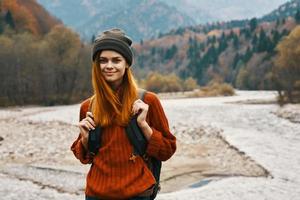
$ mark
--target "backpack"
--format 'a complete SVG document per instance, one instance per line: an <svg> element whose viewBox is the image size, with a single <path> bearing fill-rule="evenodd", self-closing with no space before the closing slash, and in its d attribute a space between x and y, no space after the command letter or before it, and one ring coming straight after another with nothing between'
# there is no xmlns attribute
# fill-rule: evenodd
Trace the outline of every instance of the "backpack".
<svg viewBox="0 0 300 200"><path fill-rule="evenodd" d="M136 156L141 156L145 162L155 178L156 182L154 186L152 195L150 197L151 200L155 199L155 198L157 194L160 190L160 174L161 170L162 162L156 158L147 156L146 153L147 140L142 132L139 127L137 121L137 115L136 115L131 118L131 119L129 123L125 129L126 134L130 142L133 147L133 155ZM97 154L98 151L100 147L101 141L101 128L102 127L98 126L94 128L96 129L90 131L88 140L88 144L89 152L93 155ZM145 97L146 90L140 89L138 89L138 95L139 99L144 100L144 95ZM89 111L91 111L91 109L94 98L91 98L90 104L89 107Z"/></svg>

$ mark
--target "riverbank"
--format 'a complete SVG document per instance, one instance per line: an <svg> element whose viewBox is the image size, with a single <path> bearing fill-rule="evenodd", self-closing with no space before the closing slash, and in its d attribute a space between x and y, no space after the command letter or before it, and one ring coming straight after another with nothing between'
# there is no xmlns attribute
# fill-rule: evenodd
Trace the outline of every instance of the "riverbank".
<svg viewBox="0 0 300 200"><path fill-rule="evenodd" d="M230 185L221 184L231 180L241 180L251 186L256 184L255 180L267 182L278 179L274 166L264 159L268 150L264 150L269 132L267 124L277 123L285 120L273 113L279 109L275 104L252 105L237 103L237 101L254 100L262 100L267 101L275 96L271 93L256 93L239 91L237 96L196 99L181 99L161 100L170 122L171 129L178 139L178 149L175 155L163 165L162 180L162 192L157 199L184 199L191 198L190 193L197 199L208 195L205 199L210 199L208 192L210 187L217 187L217 191L223 191L223 199L226 199L227 190ZM0 190L0 195L12 199L24 197L23 199L83 199L83 191L86 173L89 166L83 166L74 157L69 149L72 142L78 136L77 119L78 121L79 104L70 106L40 107L5 109L0 110L0 135L3 139L0 143L0 181L3 186ZM280 156L281 151L287 151L281 146L286 144L276 140L280 149L273 150L273 154ZM241 192L241 187L236 190L231 189L230 195ZM288 132L295 126L288 123L286 128ZM266 135L266 137L259 136L255 134ZM268 119L262 120L265 115ZM266 120L271 120L271 122L266 123ZM260 133L257 129L263 129ZM292 167L298 168L291 163ZM296 159L298 155L293 155Z"/></svg>
<svg viewBox="0 0 300 200"><path fill-rule="evenodd" d="M158 199L165 200L177 200L204 199L208 200L223 199L237 200L242 199L250 200L255 199L276 199L274 200L289 199L296 200L300 195L300 190L298 186L300 185L300 167L299 163L300 159L300 128L299 124L283 117L279 117L277 113L283 111L288 112L286 108L297 106L298 105L289 105L281 109L277 104L271 103L255 104L246 102L272 102L276 97L276 92L238 91L236 97L218 98L209 98L205 100L193 100L185 101L185 105L177 108L179 110L185 107L185 113L193 113L194 117L183 116L189 124L202 123L208 123L214 127L223 128L222 136L232 145L250 157L270 172L270 176L266 177L233 177L221 179L209 183L202 187L188 189L161 195ZM171 107L173 105L167 104Z"/></svg>

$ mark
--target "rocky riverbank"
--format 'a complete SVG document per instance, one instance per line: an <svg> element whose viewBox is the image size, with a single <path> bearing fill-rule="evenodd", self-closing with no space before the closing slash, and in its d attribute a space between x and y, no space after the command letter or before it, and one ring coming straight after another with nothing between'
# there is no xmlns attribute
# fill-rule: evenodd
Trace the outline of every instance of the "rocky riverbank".
<svg viewBox="0 0 300 200"><path fill-rule="evenodd" d="M260 112L261 107L239 104L235 102L258 98L251 92L231 97L223 97L199 99L184 99L162 100L163 104L170 122L171 129L178 139L178 149L175 155L168 161L164 163L161 179L162 183L162 191L158 199L182 199L202 188L201 194L208 194L203 189L218 185L224 180L241 179L246 182L251 177L261 177L267 180L272 179L278 175L270 163L260 159L266 154L261 154L258 148L254 152L248 142L259 143L261 148L266 144L262 141L246 136L250 130L248 124L257 124L260 119L255 116L255 111ZM70 106L44 107L9 108L0 110L0 185L0 195L8 200L19 199L39 199L43 200L62 199L83 199L84 195L85 175L88 170L89 165L82 165L75 158L70 150L70 146L78 135L78 129L76 125L78 120L79 104ZM273 106L266 105L271 118L281 121L275 113L278 109ZM244 126L244 139L240 140L234 127ZM268 101L273 95L262 95L261 100ZM231 122L236 118L240 120L236 122ZM220 190L227 188L223 185ZM244 115L246 110L250 114Z"/></svg>

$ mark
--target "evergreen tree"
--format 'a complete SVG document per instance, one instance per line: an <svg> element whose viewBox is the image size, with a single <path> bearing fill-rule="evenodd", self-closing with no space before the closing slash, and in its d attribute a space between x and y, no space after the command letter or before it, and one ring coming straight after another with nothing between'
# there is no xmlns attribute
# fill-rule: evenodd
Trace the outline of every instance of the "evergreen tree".
<svg viewBox="0 0 300 200"><path fill-rule="evenodd" d="M194 58L199 56L196 55L199 55L200 51L200 46L198 46L198 43L196 39L194 39L190 38L189 41L189 47L187 51L187 56L190 60L191 58L195 59Z"/></svg>
<svg viewBox="0 0 300 200"><path fill-rule="evenodd" d="M253 48L255 52L257 48L258 38L256 34L255 33L252 39L251 43L253 47Z"/></svg>
<svg viewBox="0 0 300 200"><path fill-rule="evenodd" d="M218 59L218 54L216 49L214 45L212 45L208 50L206 55L207 57L208 64L213 64L217 63Z"/></svg>
<svg viewBox="0 0 300 200"><path fill-rule="evenodd" d="M253 54L250 48L251 47L248 47L243 57L243 62L246 63L250 60Z"/></svg>
<svg viewBox="0 0 300 200"><path fill-rule="evenodd" d="M172 59L175 54L176 54L178 49L177 49L176 45L173 44L171 48L167 49L165 56L165 59L170 60L168 59Z"/></svg>
<svg viewBox="0 0 300 200"><path fill-rule="evenodd" d="M287 29L283 29L283 31L281 33L281 37L283 37L289 34L289 31Z"/></svg>
<svg viewBox="0 0 300 200"><path fill-rule="evenodd" d="M235 34L233 30L231 29L230 33L228 37L228 39L233 39L233 38Z"/></svg>
<svg viewBox="0 0 300 200"><path fill-rule="evenodd" d="M252 32L256 29L257 25L257 19L256 18L252 18L249 23L251 32Z"/></svg>
<svg viewBox="0 0 300 200"><path fill-rule="evenodd" d="M221 40L226 40L225 32L223 31L221 36L220 39Z"/></svg>
<svg viewBox="0 0 300 200"><path fill-rule="evenodd" d="M218 52L219 54L223 52L228 46L226 39L224 38L225 39L220 39L219 41Z"/></svg>
<svg viewBox="0 0 300 200"><path fill-rule="evenodd" d="M91 40L91 44L93 44L95 40L95 38L96 38L94 34L93 33Z"/></svg>
<svg viewBox="0 0 300 200"><path fill-rule="evenodd" d="M152 47L151 50L151 56L154 56L156 52L156 48L154 47Z"/></svg>
<svg viewBox="0 0 300 200"><path fill-rule="evenodd" d="M191 37L189 37L189 45L192 45L193 41L193 38Z"/></svg>
<svg viewBox="0 0 300 200"><path fill-rule="evenodd" d="M263 29L261 29L258 39L257 52L263 52L265 48L265 45L266 35Z"/></svg>
<svg viewBox="0 0 300 200"><path fill-rule="evenodd" d="M300 10L297 10L296 14L295 15L295 19L298 25L299 23L300 25Z"/></svg>
<svg viewBox="0 0 300 200"><path fill-rule="evenodd" d="M273 35L272 40L275 45L276 46L279 41L281 37L277 29L275 30L274 30L272 35L272 37Z"/></svg>
<svg viewBox="0 0 300 200"><path fill-rule="evenodd" d="M213 35L211 42L213 45L216 43L216 37L217 36Z"/></svg>
<svg viewBox="0 0 300 200"><path fill-rule="evenodd" d="M244 30L245 36L246 39L250 39L251 37L251 32L249 28L244 29L245 31Z"/></svg>
<svg viewBox="0 0 300 200"><path fill-rule="evenodd" d="M280 24L280 20L278 18L276 21L276 26L277 28Z"/></svg>
<svg viewBox="0 0 300 200"><path fill-rule="evenodd" d="M233 41L233 45L235 49L238 49L239 47L239 39L237 35L235 34L234 33Z"/></svg>
<svg viewBox="0 0 300 200"><path fill-rule="evenodd" d="M259 35L259 38L257 48L257 52L262 52L267 50L268 48L268 41L267 36L264 30L262 28Z"/></svg>
<svg viewBox="0 0 300 200"><path fill-rule="evenodd" d="M243 35L244 35L246 39L250 39L251 37L251 32L249 28L242 28L240 32L241 37Z"/></svg>
<svg viewBox="0 0 300 200"><path fill-rule="evenodd" d="M5 20L6 24L7 24L13 29L15 29L15 23L12 15L10 11L11 10L8 10L5 16Z"/></svg>
<svg viewBox="0 0 300 200"><path fill-rule="evenodd" d="M2 34L4 30L4 22L2 21L4 21L2 17L0 15L0 34ZM1 9L0 12L1 14Z"/></svg>
<svg viewBox="0 0 300 200"><path fill-rule="evenodd" d="M240 58L240 54L238 53L236 53L235 57L234 57L232 66L234 70L236 68L238 61L239 63Z"/></svg>

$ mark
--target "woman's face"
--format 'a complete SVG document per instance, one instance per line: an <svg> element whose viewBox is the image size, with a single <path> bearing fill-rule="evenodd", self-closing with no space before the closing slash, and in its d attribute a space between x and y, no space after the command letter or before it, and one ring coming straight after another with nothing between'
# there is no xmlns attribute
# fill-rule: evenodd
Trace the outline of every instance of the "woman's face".
<svg viewBox="0 0 300 200"><path fill-rule="evenodd" d="M125 59L122 55L115 51L111 50L103 50L100 54L98 60L99 58L99 63L101 71L102 74L104 78L108 83L111 87L115 89L121 85L125 71L125 70L128 66Z"/></svg>

